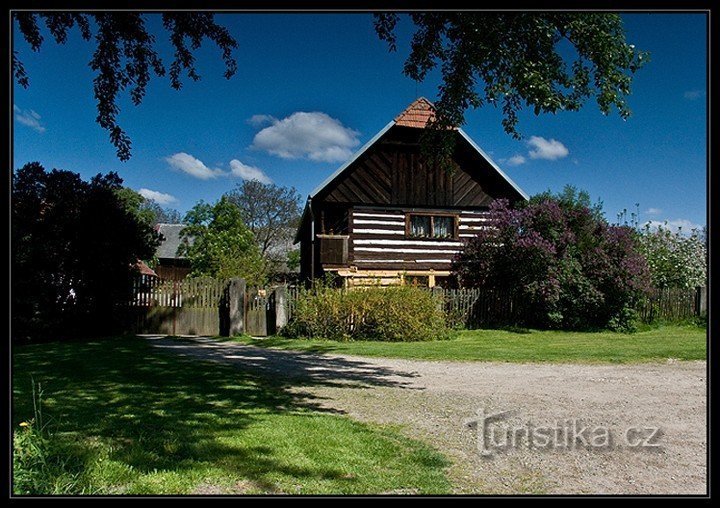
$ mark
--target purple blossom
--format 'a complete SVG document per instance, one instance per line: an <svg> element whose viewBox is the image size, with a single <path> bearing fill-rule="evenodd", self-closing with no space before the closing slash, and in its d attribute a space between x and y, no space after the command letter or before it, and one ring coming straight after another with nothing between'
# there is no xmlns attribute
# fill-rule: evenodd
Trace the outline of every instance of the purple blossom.
<svg viewBox="0 0 720 508"><path fill-rule="evenodd" d="M649 288L649 271L644 257L638 252L634 232L628 227L610 226L585 206L562 203L553 199L544 199L513 209L506 200L497 200L490 205L490 220L493 228L487 228L469 242L463 252L454 259L453 270L462 285L470 287L504 288L513 287L520 293L520 300L525 307L524 315L528 324L539 326L561 326L572 328L603 326L633 306L639 296Z"/></svg>

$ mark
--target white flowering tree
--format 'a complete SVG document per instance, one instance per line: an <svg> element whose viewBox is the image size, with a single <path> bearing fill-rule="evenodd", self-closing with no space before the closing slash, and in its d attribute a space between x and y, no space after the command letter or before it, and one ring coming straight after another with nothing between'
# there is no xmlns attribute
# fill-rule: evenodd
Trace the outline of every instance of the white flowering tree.
<svg viewBox="0 0 720 508"><path fill-rule="evenodd" d="M684 234L681 229L673 232L666 224L651 228L648 223L638 233L640 249L648 261L653 285L658 288L690 288L706 285L707 261L707 247L703 231L693 229L689 235Z"/></svg>

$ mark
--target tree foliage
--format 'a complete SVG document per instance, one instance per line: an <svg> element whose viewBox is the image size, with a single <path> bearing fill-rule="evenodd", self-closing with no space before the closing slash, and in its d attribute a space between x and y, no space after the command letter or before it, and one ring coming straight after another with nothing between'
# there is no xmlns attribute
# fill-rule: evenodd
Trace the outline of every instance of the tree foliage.
<svg viewBox="0 0 720 508"><path fill-rule="evenodd" d="M294 272L299 270L301 262L301 254L299 249L293 249L288 251L286 259L286 264L289 271Z"/></svg>
<svg viewBox="0 0 720 508"><path fill-rule="evenodd" d="M144 224L152 226L155 224L155 215L153 211L146 206L148 200L134 190L128 187L122 187L116 191L116 195L125 208L136 217L138 221Z"/></svg>
<svg viewBox="0 0 720 508"><path fill-rule="evenodd" d="M94 39L95 50L89 65L95 73L93 85L97 108L96 122L108 132L120 160L128 160L131 155L131 140L116 120L121 109L117 104L119 95L127 90L134 105L139 105L143 99L152 74L162 78L166 73L166 68L155 47L155 36L146 30L146 15L138 12L115 11L90 13L70 12L13 12L20 32L33 51L39 51L44 41L41 31L41 23L45 26L57 44L64 44L71 29L77 27L82 38L87 41ZM181 89L183 72L191 79L197 81L200 77L196 70L194 53L206 38L212 41L220 48L225 66L224 76L229 79L236 73L237 65L232 53L238 44L225 28L215 23L213 14L205 12L167 12L162 14L162 21L174 51L174 57L169 69L170 85L177 90ZM31 83L17 51L13 51L13 78L26 89Z"/></svg>
<svg viewBox="0 0 720 508"><path fill-rule="evenodd" d="M583 203L584 199L572 200L543 197L517 209L511 208L506 200L498 200L492 204L490 212L492 227L483 230L471 240L454 262L453 270L462 285L471 287L512 288L519 292L519 301L528 326L576 329L598 327L631 328L635 317L634 310L639 299L649 288L650 279L646 261L637 248L634 230L624 226L611 226Z"/></svg>
<svg viewBox="0 0 720 508"><path fill-rule="evenodd" d="M267 184L254 180L245 180L226 195L229 201L238 207L245 223L254 235L261 253L270 265L271 269L278 269L287 261L292 242L301 217L300 196L294 187L283 187L271 183Z"/></svg>
<svg viewBox="0 0 720 508"><path fill-rule="evenodd" d="M163 207L154 201L144 197L136 191L126 187L124 187L117 192L120 198L128 209L141 220L153 226L162 223L177 224L182 222L182 216L178 210L168 207Z"/></svg>
<svg viewBox="0 0 720 508"><path fill-rule="evenodd" d="M429 131L432 141L442 148L439 157L449 158L454 138L442 134L450 127L462 126L466 109L490 105L501 107L504 118L502 122L506 132L519 139L518 114L525 107L532 108L535 114L579 110L589 98L594 97L601 112L608 115L614 107L624 120L631 115L626 99L631 91L632 76L650 57L627 43L620 14L583 12L436 12L410 12L415 29L403 70L404 74L417 81L423 81L430 71L439 67L442 79L436 108L437 120ZM388 42L391 52L397 49L396 27L400 18L397 13L375 14L375 29L380 38Z"/></svg>
<svg viewBox="0 0 720 508"><path fill-rule="evenodd" d="M627 43L620 15L611 13L572 12L434 12L409 13L416 28L403 72L414 80L421 81L439 65L442 77L437 105L437 120L426 134L436 158L449 162L455 138L446 135L447 128L463 125L465 110L489 104L502 108L505 131L519 139L518 114L525 107L532 108L535 114L579 110L590 97L594 97L601 112L607 115L614 107L624 119L631 115L625 98L629 95L633 74L649 60L648 54ZM155 36L146 30L146 15L136 12L71 13L67 12L15 12L14 16L21 34L34 51L39 51L44 41L40 28L43 23L57 44L64 44L71 29L77 27L83 39L94 42L95 50L89 65L95 73L94 84L98 124L107 131L120 159L129 160L131 153L131 140L117 122L119 95L128 89L133 104L141 104L152 75L164 76L167 70L155 47ZM162 14L162 21L175 54L169 68L170 85L177 90L181 89L183 72L192 80L200 79L193 54L206 38L222 51L226 78L232 77L238 68L232 52L238 45L227 29L215 23L213 14L204 12L167 12ZM382 13L375 16L375 31L381 39L387 41L392 52L397 49L396 28L400 16L396 13ZM18 84L27 88L31 81L16 51L12 51L13 75Z"/></svg>
<svg viewBox="0 0 720 508"><path fill-rule="evenodd" d="M151 258L160 239L151 226L129 210L120 196L122 181L116 173L99 174L87 182L74 172L55 169L48 173L38 162L27 164L14 173L12 193L12 332L14 338L60 337L76 333L111 333L116 304L127 302L129 285L137 260Z"/></svg>
<svg viewBox="0 0 720 508"><path fill-rule="evenodd" d="M124 187L118 190L117 195L128 211L134 214L140 221L153 227L161 223L172 224L178 224L182 222L182 215L178 210L168 207L163 207L154 201L144 197L136 191L128 187Z"/></svg>
<svg viewBox="0 0 720 508"><path fill-rule="evenodd" d="M653 285L657 288L692 288L707 285L707 245L702 231L693 230L690 235L685 235L681 230L673 231L668 227L661 225L652 229L649 224L638 231L639 250L647 258Z"/></svg>
<svg viewBox="0 0 720 508"><path fill-rule="evenodd" d="M596 220L604 220L603 202L599 199L593 204L589 193L585 190L578 189L572 185L566 185L560 193L554 193L550 190L540 193L530 197L529 203L541 203L545 201L552 200L556 201L563 209L572 210L588 209Z"/></svg>
<svg viewBox="0 0 720 508"><path fill-rule="evenodd" d="M181 237L185 240L180 244L179 253L187 257L191 264L191 276L206 276L225 279L235 277L245 278L249 285L261 285L265 282L266 267L252 232L244 222L239 209L224 196L213 205L200 201L186 215L184 221L187 225L181 232ZM190 237L195 238L191 246L186 240Z"/></svg>
<svg viewBox="0 0 720 508"><path fill-rule="evenodd" d="M168 207L163 207L157 203L149 199L145 199L141 206L141 210L147 212L152 215L152 222L154 226L161 223L170 224L178 224L182 222L183 217L181 213L176 209Z"/></svg>

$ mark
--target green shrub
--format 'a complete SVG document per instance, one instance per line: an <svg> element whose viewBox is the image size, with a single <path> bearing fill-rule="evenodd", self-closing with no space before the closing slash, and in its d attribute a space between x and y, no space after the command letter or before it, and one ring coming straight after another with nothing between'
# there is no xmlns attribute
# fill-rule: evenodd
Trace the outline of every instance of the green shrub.
<svg viewBox="0 0 720 508"><path fill-rule="evenodd" d="M406 341L420 341L446 338L449 334L443 310L431 293L427 290L412 286L381 287L377 286L347 290L335 288L331 284L319 282L311 289L302 291L298 296L291 320L281 333L289 337L304 337L343 341L355 340Z"/></svg>
<svg viewBox="0 0 720 508"><path fill-rule="evenodd" d="M626 305L608 321L607 328L615 332L628 333L632 333L636 332L639 319L637 310L631 306Z"/></svg>

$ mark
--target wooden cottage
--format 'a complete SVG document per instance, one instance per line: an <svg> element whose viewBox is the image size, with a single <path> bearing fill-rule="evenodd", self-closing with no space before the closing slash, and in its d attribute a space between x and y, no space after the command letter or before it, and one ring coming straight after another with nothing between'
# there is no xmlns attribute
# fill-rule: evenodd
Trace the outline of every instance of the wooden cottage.
<svg viewBox="0 0 720 508"><path fill-rule="evenodd" d="M157 262L155 266L155 271L159 278L173 280L181 280L187 277L191 271L190 262L186 257L178 253L179 247L184 240L181 235L182 230L187 226L184 224L174 224L160 223L155 226L156 231L161 234L161 242L156 251L155 255ZM189 237L188 241L192 244L193 239Z"/></svg>
<svg viewBox="0 0 720 508"><path fill-rule="evenodd" d="M419 141L421 132L433 117L433 105L424 98L419 98L385 127L349 160L331 175L309 195L295 240L301 244L301 279L310 280L329 272L335 273L348 285L373 283L392 284L411 280L422 285L442 285L449 275L452 259L469 239L486 223L488 206L495 198L506 198L512 202L527 199L526 194L460 129L454 130L458 140L453 158L457 166L453 173L426 163L421 155Z"/></svg>

